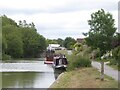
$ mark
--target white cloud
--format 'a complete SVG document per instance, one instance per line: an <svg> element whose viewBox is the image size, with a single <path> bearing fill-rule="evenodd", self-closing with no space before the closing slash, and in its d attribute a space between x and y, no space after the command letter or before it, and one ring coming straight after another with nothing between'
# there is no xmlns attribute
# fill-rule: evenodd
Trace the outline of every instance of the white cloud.
<svg viewBox="0 0 120 90"><path fill-rule="evenodd" d="M68 0L28 0L30 1L26 0L1 0L0 3L1 1L0 6L0 7L7 8L23 9L48 9L49 8L62 6L67 3Z"/></svg>
<svg viewBox="0 0 120 90"><path fill-rule="evenodd" d="M90 1L86 0L83 1L79 0L28 0L30 1L26 0L0 0L0 7L7 8L22 9L46 9L59 7L61 8L67 6L65 5L70 6L68 5L72 6L70 7L80 5L80 9L81 7L83 8L90 9L86 7L92 7L90 8L94 7L95 8L101 6L105 7L108 6L106 7L112 6L110 5L116 3L120 0L96 0L98 1L94 0L88 0Z"/></svg>
<svg viewBox="0 0 120 90"><path fill-rule="evenodd" d="M97 10L102 8L109 12L113 14L113 18L115 18L116 22L116 28L118 24L118 21L117 23L118 17L117 8L118 0L102 0L98 1L94 0L87 1L89 0L80 1L82 0L28 0L1 0L0 3L0 8L3 9L1 12L11 18L18 22L20 20L26 20L28 23L33 22L34 22L37 28L39 33L48 38L56 38L60 37L61 38L65 38L66 36L70 36L75 38L79 37L83 37L82 34L82 32L86 32L90 29L89 28L87 21L88 20L90 19L90 14L97 11ZM51 35L48 35L49 34Z"/></svg>

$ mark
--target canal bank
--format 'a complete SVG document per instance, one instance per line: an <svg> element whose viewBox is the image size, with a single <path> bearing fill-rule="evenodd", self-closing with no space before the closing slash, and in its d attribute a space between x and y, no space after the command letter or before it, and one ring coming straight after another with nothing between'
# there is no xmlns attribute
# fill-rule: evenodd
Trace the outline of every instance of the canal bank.
<svg viewBox="0 0 120 90"><path fill-rule="evenodd" d="M61 74L58 78L50 87L51 88L118 88L118 82L114 80L114 79L110 77L105 75L105 80L103 81L101 81L99 77L100 77L100 73L97 69L90 67L88 68L80 68L70 71L65 72Z"/></svg>

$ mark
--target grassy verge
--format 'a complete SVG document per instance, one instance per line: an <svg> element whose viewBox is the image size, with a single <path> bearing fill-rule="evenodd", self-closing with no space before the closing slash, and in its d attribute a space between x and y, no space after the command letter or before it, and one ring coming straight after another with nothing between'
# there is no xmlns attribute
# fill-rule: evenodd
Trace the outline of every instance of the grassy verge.
<svg viewBox="0 0 120 90"><path fill-rule="evenodd" d="M68 71L73 70L80 67L91 67L91 62L87 56L77 55L73 54L67 57L68 59L68 65L67 70L70 70Z"/></svg>
<svg viewBox="0 0 120 90"><path fill-rule="evenodd" d="M81 52L77 54L68 55L67 54L67 51L57 51L57 53L63 53L61 54L65 53L66 56L67 55L68 62L69 62L68 66L67 70L68 68L68 71L61 75L55 83L53 83L53 85L49 88L118 88L118 82L113 79L110 77L105 75L105 80L103 81L101 81L99 77L100 77L100 73L97 69L90 67L90 61L87 54L85 54L82 52Z"/></svg>
<svg viewBox="0 0 120 90"><path fill-rule="evenodd" d="M61 54L59 53L67 55L68 54L67 50L56 50L55 53L57 54Z"/></svg>
<svg viewBox="0 0 120 90"><path fill-rule="evenodd" d="M67 72L66 72L62 75L61 75L57 81L54 81L56 82L52 84L50 88L118 88L118 82L113 79L112 78L105 75L105 80L103 81L102 82L99 78L100 74L97 70L97 69L90 67L88 68L80 68Z"/></svg>

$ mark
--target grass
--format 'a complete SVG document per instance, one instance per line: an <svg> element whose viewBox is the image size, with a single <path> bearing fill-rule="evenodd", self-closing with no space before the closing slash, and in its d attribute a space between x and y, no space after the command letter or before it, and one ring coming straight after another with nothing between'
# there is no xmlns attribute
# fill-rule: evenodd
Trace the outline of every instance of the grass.
<svg viewBox="0 0 120 90"><path fill-rule="evenodd" d="M51 88L118 88L118 82L113 79L110 77L105 75L105 80L103 81L101 81L99 77L100 77L100 73L97 69L90 67L85 68L87 67L82 68L84 67L80 68L82 67L78 68L74 68L73 70L69 70L63 74L61 75L60 76L50 87ZM68 56L67 57L70 65L70 61L75 59L77 58L71 58L74 56L70 55L67 55L67 50L66 52L66 49L65 51L63 50L59 50L61 51L56 51L56 53L61 53L66 55ZM78 55L84 55L83 52L81 52L76 55L80 56ZM87 57L89 56L84 56Z"/></svg>
<svg viewBox="0 0 120 90"><path fill-rule="evenodd" d="M55 50L56 55L57 54L61 54L59 53L67 55L68 54L67 50Z"/></svg>
<svg viewBox="0 0 120 90"><path fill-rule="evenodd" d="M75 68L84 67L91 67L91 60L90 62L89 58L86 57L81 55L75 55L73 54L69 56L68 59L68 65L67 70L74 70Z"/></svg>
<svg viewBox="0 0 120 90"><path fill-rule="evenodd" d="M99 79L100 75L100 74L97 70L97 69L90 67L88 68L80 68L67 72L66 72L58 78L58 80L53 83L50 87L51 88L118 88L118 82L113 79L112 78L105 75L105 79L106 80L102 81Z"/></svg>

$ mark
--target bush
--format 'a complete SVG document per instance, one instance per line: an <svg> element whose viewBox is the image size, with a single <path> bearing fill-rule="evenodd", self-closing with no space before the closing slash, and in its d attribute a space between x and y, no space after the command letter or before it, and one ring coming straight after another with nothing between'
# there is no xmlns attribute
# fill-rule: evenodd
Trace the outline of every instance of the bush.
<svg viewBox="0 0 120 90"><path fill-rule="evenodd" d="M11 56L6 54L2 54L2 60L10 60L11 58Z"/></svg>
<svg viewBox="0 0 120 90"><path fill-rule="evenodd" d="M76 68L83 67L90 67L91 66L91 62L88 57L84 57L80 55L73 55L75 54L71 55L68 59L69 59L68 70L72 70Z"/></svg>
<svg viewBox="0 0 120 90"><path fill-rule="evenodd" d="M117 62L118 63L120 64L120 46L116 47L116 48L112 50L112 53L113 57Z"/></svg>
<svg viewBox="0 0 120 90"><path fill-rule="evenodd" d="M109 65L117 65L117 60L113 59L110 59L110 61Z"/></svg>

